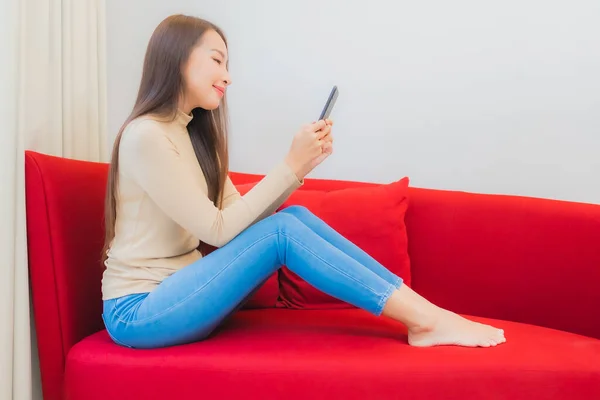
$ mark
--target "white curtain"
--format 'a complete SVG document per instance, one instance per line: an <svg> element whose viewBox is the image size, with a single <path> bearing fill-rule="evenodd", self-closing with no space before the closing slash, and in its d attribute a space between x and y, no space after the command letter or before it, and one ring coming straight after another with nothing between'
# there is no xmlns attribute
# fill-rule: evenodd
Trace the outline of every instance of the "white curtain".
<svg viewBox="0 0 600 400"><path fill-rule="evenodd" d="M27 264L24 177L24 150L29 149L55 155L93 161L107 161L105 43L105 2L101 0L0 0L0 145L0 399L28 400L41 398L34 329L31 317Z"/></svg>

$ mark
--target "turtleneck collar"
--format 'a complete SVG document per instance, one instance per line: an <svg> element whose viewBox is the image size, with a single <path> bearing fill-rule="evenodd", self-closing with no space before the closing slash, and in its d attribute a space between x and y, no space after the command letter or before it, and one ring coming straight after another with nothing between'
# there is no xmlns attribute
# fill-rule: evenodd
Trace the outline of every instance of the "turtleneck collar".
<svg viewBox="0 0 600 400"><path fill-rule="evenodd" d="M193 115L189 114L187 114L181 110L179 109L178 108L176 117L176 121L181 124L185 127L187 127L187 126L193 118Z"/></svg>

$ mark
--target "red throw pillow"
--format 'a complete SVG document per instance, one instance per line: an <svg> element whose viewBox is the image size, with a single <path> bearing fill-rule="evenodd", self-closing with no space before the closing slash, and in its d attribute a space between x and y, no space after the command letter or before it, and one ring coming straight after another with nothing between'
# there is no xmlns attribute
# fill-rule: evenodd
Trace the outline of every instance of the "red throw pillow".
<svg viewBox="0 0 600 400"><path fill-rule="evenodd" d="M303 205L338 232L358 246L391 271L402 278L409 287L411 279L406 227L404 219L408 206L408 189L409 179L406 177L394 183L329 191L298 190L286 201L280 209L293 205ZM279 298L277 302L278 307L305 309L353 308L354 306L328 295L313 287L283 265L279 272Z"/></svg>

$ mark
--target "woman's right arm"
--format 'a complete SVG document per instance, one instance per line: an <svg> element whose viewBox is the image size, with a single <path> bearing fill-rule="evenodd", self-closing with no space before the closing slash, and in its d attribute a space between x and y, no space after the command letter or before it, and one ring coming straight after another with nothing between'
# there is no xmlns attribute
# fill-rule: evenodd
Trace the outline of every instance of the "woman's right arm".
<svg viewBox="0 0 600 400"><path fill-rule="evenodd" d="M303 136L311 136L308 128L296 137L287 158L276 166L251 190L245 195L221 210L214 205L206 193L204 177L194 173L181 158L177 149L163 129L152 121L142 121L123 134L120 146L120 166L147 194L165 214L204 243L217 247L223 246L258 219L270 213L286 200L290 193L300 186L305 174L310 171L315 152L311 140L306 140ZM315 142L322 143L318 138Z"/></svg>

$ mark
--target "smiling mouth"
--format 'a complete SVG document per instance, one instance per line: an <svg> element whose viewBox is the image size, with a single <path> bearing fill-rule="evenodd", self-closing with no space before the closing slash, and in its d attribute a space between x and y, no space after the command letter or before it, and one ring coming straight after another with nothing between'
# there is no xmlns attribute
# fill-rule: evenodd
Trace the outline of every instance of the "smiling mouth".
<svg viewBox="0 0 600 400"><path fill-rule="evenodd" d="M224 95L224 89L216 86L213 86L213 87L220 95Z"/></svg>

